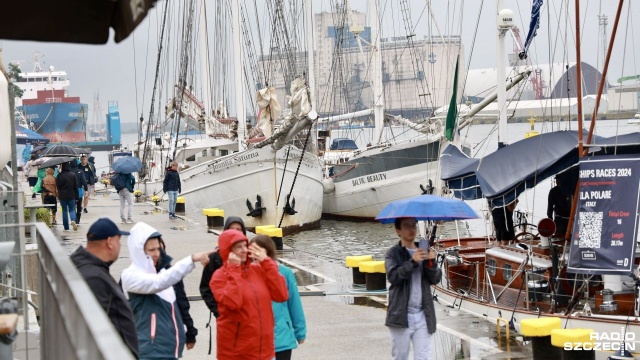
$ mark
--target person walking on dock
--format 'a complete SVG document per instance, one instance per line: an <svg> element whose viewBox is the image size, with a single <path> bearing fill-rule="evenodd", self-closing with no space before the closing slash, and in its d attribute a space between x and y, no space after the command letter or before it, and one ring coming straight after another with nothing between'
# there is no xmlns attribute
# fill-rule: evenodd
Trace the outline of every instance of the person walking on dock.
<svg viewBox="0 0 640 360"><path fill-rule="evenodd" d="M27 178L29 186L32 190L32 199L36 199L36 193L33 189L37 183L38 179L37 173L38 175L39 166L36 164L37 156L36 154L32 154L29 161L26 162L23 169L24 176Z"/></svg>
<svg viewBox="0 0 640 360"><path fill-rule="evenodd" d="M43 187L42 185L43 193L43 204L48 205L54 205L50 208L52 215L52 225L57 225L56 217L57 211L57 204L58 190L56 184L56 180L54 176L54 168L46 168L46 175L43 181Z"/></svg>
<svg viewBox="0 0 640 360"><path fill-rule="evenodd" d="M410 352L410 344L413 343L414 360L427 360L431 359L433 336L436 330L436 315L430 286L441 282L442 272L437 266L435 250L419 248L418 243L414 242L417 234L417 223L415 218L396 218L395 223L396 234L400 237L400 241L388 250L385 256L385 268L390 285L388 299L388 305L385 324L389 329L391 335L392 355L393 360L407 360Z"/></svg>
<svg viewBox="0 0 640 360"><path fill-rule="evenodd" d="M78 184L76 175L71 170L71 166L69 162L62 163L62 170L56 179L56 184L58 191L58 197L62 210L63 227L65 231L69 231L69 224L77 232L77 226L75 222L76 212L76 201L79 197L78 190Z"/></svg>
<svg viewBox="0 0 640 360"><path fill-rule="evenodd" d="M92 224L87 233L87 244L85 249L80 245L70 258L82 276L93 293L96 299L102 307L127 346L137 359L138 353L138 340L135 319L132 311L122 289L108 271L110 266L118 259L121 247L121 236L130 234L128 232L119 230L116 224L108 218L101 218Z"/></svg>
<svg viewBox="0 0 640 360"><path fill-rule="evenodd" d="M92 163L88 161L86 155L81 155L81 163L77 166L84 173L85 179L87 183L87 189L89 190L84 192L82 208L84 213L88 213L87 206L88 206L89 198L92 197L95 191L95 184L97 180L95 167Z"/></svg>
<svg viewBox="0 0 640 360"><path fill-rule="evenodd" d="M77 178L78 188L78 197L76 200L76 212L75 223L79 224L82 213L82 209L84 194L88 192L88 187L84 172L80 169L78 165L77 160L74 159L71 163L71 171L74 172Z"/></svg>
<svg viewBox="0 0 640 360"><path fill-rule="evenodd" d="M135 179L132 174L117 173L112 177L111 182L114 186L119 196L120 202L120 215L122 224L133 223L132 217L133 207L133 189L135 185ZM125 215L125 207L128 210L126 218Z"/></svg>
<svg viewBox="0 0 640 360"><path fill-rule="evenodd" d="M167 167L165 174L163 184L163 191L168 195L169 199L169 219L176 219L177 217L175 211L178 194L182 193L181 192L181 184L180 177L178 171L178 163L174 161L168 169Z"/></svg>

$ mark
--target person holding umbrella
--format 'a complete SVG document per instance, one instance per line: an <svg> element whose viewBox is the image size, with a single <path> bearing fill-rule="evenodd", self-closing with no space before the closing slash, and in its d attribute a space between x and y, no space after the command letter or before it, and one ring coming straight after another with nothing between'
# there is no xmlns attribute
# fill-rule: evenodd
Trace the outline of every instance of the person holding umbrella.
<svg viewBox="0 0 640 360"><path fill-rule="evenodd" d="M395 229L400 241L388 250L385 256L385 267L387 278L390 283L387 312L385 324L389 329L391 336L393 359L408 359L411 343L413 343L414 359L431 359L432 336L436 329L436 315L430 286L441 282L442 272L437 266L436 254L427 241L416 243L417 220L445 221L478 218L477 214L463 201L432 195L421 195L392 202L387 205L375 218L383 223L394 223Z"/></svg>
<svg viewBox="0 0 640 360"><path fill-rule="evenodd" d="M442 271L437 267L435 250L418 247L418 243L414 242L417 234L417 221L414 217L395 218L395 229L400 241L388 250L385 256L385 267L388 279L390 283L387 312L385 324L389 329L391 337L393 359L408 359L411 342L413 345L414 359L431 359L433 334L436 330L436 316L431 289L431 285L439 283L442 277Z"/></svg>
<svg viewBox="0 0 640 360"><path fill-rule="evenodd" d="M138 158L130 156L126 156L120 158L113 163L111 167L116 173L112 179L112 183L116 189L120 199L120 214L122 224L129 223L133 223L132 217L133 207L133 194L135 183L135 179L132 173L140 171L142 164ZM125 218L125 208L129 209L127 215Z"/></svg>

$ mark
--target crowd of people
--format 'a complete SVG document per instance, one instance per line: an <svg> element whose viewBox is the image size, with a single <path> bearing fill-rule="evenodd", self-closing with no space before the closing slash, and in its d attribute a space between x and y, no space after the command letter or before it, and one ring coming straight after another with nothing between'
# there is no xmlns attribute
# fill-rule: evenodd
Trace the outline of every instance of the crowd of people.
<svg viewBox="0 0 640 360"><path fill-rule="evenodd" d="M204 300L216 319L217 335L217 359L290 359L292 350L306 339L306 325L296 281L291 270L275 261L276 256L275 245L271 237L259 235L249 241L242 219L230 216L225 223L225 229L219 236L218 247L210 251L197 253L173 263L160 232L146 223L138 222L128 232L120 230L112 220L105 218L98 219L88 230L86 247L81 246L72 254L71 258L132 354L138 359L177 359L182 357L184 348L193 349L198 332L189 313L189 303L181 280L195 269L195 263L200 262L204 267L201 280L206 286L200 288ZM109 268L119 257L122 236L127 236L130 264L122 273L119 285L109 272Z"/></svg>

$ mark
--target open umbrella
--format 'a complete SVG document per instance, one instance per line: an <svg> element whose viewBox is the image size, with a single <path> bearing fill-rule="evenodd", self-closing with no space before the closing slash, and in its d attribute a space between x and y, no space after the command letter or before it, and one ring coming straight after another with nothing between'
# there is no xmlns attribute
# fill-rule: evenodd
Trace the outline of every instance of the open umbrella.
<svg viewBox="0 0 640 360"><path fill-rule="evenodd" d="M80 156L80 154L84 154L86 155L91 153L93 151L89 148L85 148L75 147L74 149Z"/></svg>
<svg viewBox="0 0 640 360"><path fill-rule="evenodd" d="M64 156L60 156L62 157L51 157L44 161L39 165L41 168L45 168L55 166L63 163L73 161L77 159L74 157Z"/></svg>
<svg viewBox="0 0 640 360"><path fill-rule="evenodd" d="M114 172L125 174L129 174L140 171L142 168L142 162L137 157L129 156L123 156L118 159L113 163L111 167Z"/></svg>
<svg viewBox="0 0 640 360"><path fill-rule="evenodd" d="M33 148L30 153L32 154L36 153L40 151L44 151L47 148L46 145L41 145Z"/></svg>
<svg viewBox="0 0 640 360"><path fill-rule="evenodd" d="M49 147L41 153L41 156L51 157L68 156L77 156L79 155L75 149L68 145L58 144Z"/></svg>
<svg viewBox="0 0 640 360"><path fill-rule="evenodd" d="M392 202L387 205L375 218L382 223L393 223L396 218L413 217L420 221L421 220L446 221L478 218L478 216L470 206L461 200L432 195L421 195Z"/></svg>

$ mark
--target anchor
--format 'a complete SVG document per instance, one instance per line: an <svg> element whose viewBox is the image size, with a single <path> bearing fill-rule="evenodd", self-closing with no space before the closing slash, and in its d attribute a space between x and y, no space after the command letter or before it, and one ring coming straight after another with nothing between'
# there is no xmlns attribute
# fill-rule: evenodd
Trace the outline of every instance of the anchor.
<svg viewBox="0 0 640 360"><path fill-rule="evenodd" d="M295 198L291 198L291 204L290 201L291 194L288 194L286 197L286 203L283 209L284 213L288 214L289 215L294 215L298 212L295 209Z"/></svg>
<svg viewBox="0 0 640 360"><path fill-rule="evenodd" d="M261 206L261 199L260 195L257 195L256 198L257 200L255 204L255 209L252 205L250 200L248 199L246 200L246 204L248 208L249 212L246 216L257 217L258 217L262 216L263 210L267 209L266 208Z"/></svg>
<svg viewBox="0 0 640 360"><path fill-rule="evenodd" d="M428 180L428 184L425 188L421 183L420 186L421 191L422 189L422 193L421 195L429 194L433 194L434 188L432 184L432 180L430 179Z"/></svg>

